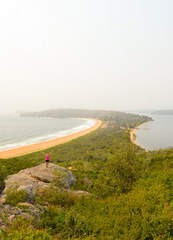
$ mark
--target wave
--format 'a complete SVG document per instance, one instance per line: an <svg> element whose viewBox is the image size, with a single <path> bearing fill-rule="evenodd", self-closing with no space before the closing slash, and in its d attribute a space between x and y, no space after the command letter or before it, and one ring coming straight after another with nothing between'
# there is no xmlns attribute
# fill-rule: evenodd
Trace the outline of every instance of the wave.
<svg viewBox="0 0 173 240"><path fill-rule="evenodd" d="M73 128L49 134L46 135L33 138L27 139L25 141L13 143L7 144L3 146L0 146L0 151L8 150L20 147L34 144L38 143L43 142L57 138L59 138L73 134L81 131L90 128L95 125L96 121L95 120L87 119L82 119L87 121L86 122L86 123Z"/></svg>

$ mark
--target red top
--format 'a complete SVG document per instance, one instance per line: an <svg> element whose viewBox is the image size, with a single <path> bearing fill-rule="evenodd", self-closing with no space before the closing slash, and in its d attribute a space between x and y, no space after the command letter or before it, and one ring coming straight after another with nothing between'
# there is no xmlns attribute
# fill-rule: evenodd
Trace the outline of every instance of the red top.
<svg viewBox="0 0 173 240"><path fill-rule="evenodd" d="M46 154L46 160L49 160L49 154Z"/></svg>

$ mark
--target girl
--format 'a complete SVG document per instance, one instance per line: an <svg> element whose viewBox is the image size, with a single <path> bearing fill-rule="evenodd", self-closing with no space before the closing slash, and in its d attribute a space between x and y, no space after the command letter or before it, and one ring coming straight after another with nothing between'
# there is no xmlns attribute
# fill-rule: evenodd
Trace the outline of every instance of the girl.
<svg viewBox="0 0 173 240"><path fill-rule="evenodd" d="M46 153L42 152L46 157L46 167L48 167L49 163L49 155L53 153L53 151L49 153Z"/></svg>

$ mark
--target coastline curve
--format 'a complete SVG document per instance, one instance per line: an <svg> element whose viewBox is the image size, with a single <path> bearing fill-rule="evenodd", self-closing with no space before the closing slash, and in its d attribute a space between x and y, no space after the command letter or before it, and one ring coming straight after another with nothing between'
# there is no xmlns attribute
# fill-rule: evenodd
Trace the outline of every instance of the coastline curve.
<svg viewBox="0 0 173 240"><path fill-rule="evenodd" d="M6 159L14 157L17 157L35 152L47 149L48 148L54 147L60 144L62 144L70 141L77 138L85 135L93 131L94 131L102 125L102 121L100 120L89 118L87 119L94 120L96 123L91 127L86 129L79 132L74 133L69 135L58 138L53 139L46 141L33 144L20 147L12 149L6 150L0 152L0 158Z"/></svg>
<svg viewBox="0 0 173 240"><path fill-rule="evenodd" d="M141 127L146 124L152 121L148 121L146 122L141 124L134 128L130 130L130 139L132 143L138 146L146 151L148 151L148 150L139 145L136 141L136 136L135 135L136 131L140 129L140 127Z"/></svg>

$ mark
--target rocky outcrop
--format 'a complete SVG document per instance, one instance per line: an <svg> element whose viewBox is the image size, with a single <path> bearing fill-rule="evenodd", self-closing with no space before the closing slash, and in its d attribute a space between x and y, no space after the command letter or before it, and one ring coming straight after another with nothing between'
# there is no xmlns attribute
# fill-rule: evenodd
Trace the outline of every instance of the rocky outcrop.
<svg viewBox="0 0 173 240"><path fill-rule="evenodd" d="M66 169L55 164L51 163L50 163L48 167L46 167L45 163L41 164L41 165L34 167L22 170L18 173L13 175L9 175L5 181L5 188L2 193L1 196L1 203L5 203L5 197L6 193L9 188L12 188L17 186L17 190L23 190L27 192L30 197L30 201L32 204L33 200L34 192L43 188L49 187L51 182L54 181L62 187L66 189L70 189L70 187L74 184L76 180L74 174Z"/></svg>
<svg viewBox="0 0 173 240"><path fill-rule="evenodd" d="M40 219L40 214L47 210L45 208L38 204L37 206L27 203L19 203L16 207L9 205L1 205L0 208L1 219L0 220L0 231L5 228L20 216L21 217L30 219L34 217L36 221L39 221Z"/></svg>
<svg viewBox="0 0 173 240"><path fill-rule="evenodd" d="M47 214L52 218L51 213L49 210L49 203L45 202L44 206L40 205L37 201L34 202L34 192L38 193L35 196L44 195L46 190L50 187L53 181L53 188L55 188L56 192L61 194L62 192L66 192L70 194L74 194L76 197L87 196L91 196L91 194L87 192L83 191L75 191L69 189L76 181L75 177L72 172L66 169L55 164L50 163L48 167L44 164L34 167L22 170L18 173L13 175L9 175L5 181L5 188L0 196L0 233L4 229L8 228L9 225L19 217L30 219L34 219L35 222L40 222L42 213ZM17 190L18 191L23 190L28 193L27 200L23 202L12 204L13 206L9 205L9 203L6 199L6 195L9 188L15 188L15 194ZM58 205L59 211L61 211L61 205ZM58 235L55 237L59 237Z"/></svg>

